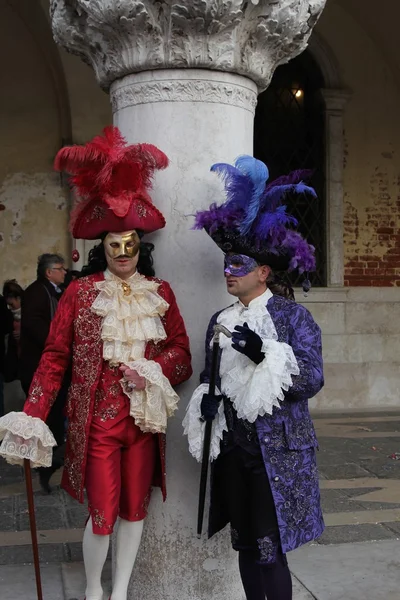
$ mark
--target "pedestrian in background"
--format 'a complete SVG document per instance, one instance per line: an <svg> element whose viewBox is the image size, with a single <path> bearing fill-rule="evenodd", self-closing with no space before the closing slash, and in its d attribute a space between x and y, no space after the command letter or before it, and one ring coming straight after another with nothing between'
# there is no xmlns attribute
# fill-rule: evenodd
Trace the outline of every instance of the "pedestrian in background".
<svg viewBox="0 0 400 600"><path fill-rule="evenodd" d="M5 348L6 336L12 332L13 326L13 317L11 312L8 308L7 304L3 296L0 294L0 417L4 415L4 379L5 357Z"/></svg>
<svg viewBox="0 0 400 600"><path fill-rule="evenodd" d="M20 374L23 391L28 395L32 380L41 358L52 321L56 312L58 303L63 291L62 287L66 276L65 260L61 255L46 253L38 257L37 279L26 289L22 300ZM38 469L41 488L48 494L51 490L49 481L54 472L63 465L63 447L65 439L64 416L64 409L69 383L66 379L53 405L46 422L53 434L57 443L57 447L53 453L53 462L51 467Z"/></svg>
<svg viewBox="0 0 400 600"><path fill-rule="evenodd" d="M15 279L5 281L3 288L3 295L12 314L13 318L13 330L8 336L5 362L4 377L6 383L19 379L20 336L21 324L21 306L24 290Z"/></svg>

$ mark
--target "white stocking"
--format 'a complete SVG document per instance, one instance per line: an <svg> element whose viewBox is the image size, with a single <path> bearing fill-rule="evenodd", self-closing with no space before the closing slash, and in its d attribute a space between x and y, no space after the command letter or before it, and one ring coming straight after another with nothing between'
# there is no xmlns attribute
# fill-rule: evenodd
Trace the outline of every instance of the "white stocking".
<svg viewBox="0 0 400 600"><path fill-rule="evenodd" d="M109 545L110 535L97 535L93 533L92 520L90 517L85 528L83 540L83 552L86 577L86 600L103 600L103 591L101 583L101 577L105 561L106 561Z"/></svg>
<svg viewBox="0 0 400 600"><path fill-rule="evenodd" d="M130 522L120 518L116 541L116 563L115 580L111 600L127 600L127 590L139 547L142 535L144 521Z"/></svg>

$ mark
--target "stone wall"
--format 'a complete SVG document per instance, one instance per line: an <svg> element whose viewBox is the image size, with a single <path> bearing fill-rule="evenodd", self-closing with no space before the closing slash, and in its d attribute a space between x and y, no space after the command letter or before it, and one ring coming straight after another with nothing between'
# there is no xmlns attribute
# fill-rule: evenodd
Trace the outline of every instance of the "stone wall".
<svg viewBox="0 0 400 600"><path fill-rule="evenodd" d="M2 259L0 263L0 283L7 278L16 278L23 284L29 283L35 276L37 255L45 251L58 251L67 254L68 242L66 232L67 218L66 199L61 189L59 177L51 171L52 158L59 144L59 127L55 94L50 77L39 50L27 27L23 25L17 14L5 3L0 8L0 54L8 59L1 62L2 92L0 98L0 140L0 244Z"/></svg>
<svg viewBox="0 0 400 600"><path fill-rule="evenodd" d="M400 53L389 48L391 38L380 16L376 16L373 2L366 0L361 11L355 0L331 0L328 4L317 27L317 32L329 46L337 63L343 88L349 91L349 99L344 112L344 201L343 240L336 238L334 244L344 244L344 287L313 289L306 299L298 291L297 298L309 308L322 329L325 366L325 388L310 404L317 410L338 410L393 407L398 407L400 387L399 369L400 365L399 291L400 273L400 122L398 118L398 107L400 103ZM392 1L391 8L393 18L400 15L400 5Z"/></svg>
<svg viewBox="0 0 400 600"><path fill-rule="evenodd" d="M321 393L311 402L311 406L318 410L338 410L392 407L398 407L400 395L400 304L398 300L398 289L349 289L344 288L336 290L324 291L313 290L306 299L298 292L297 299L309 309L321 327L323 334L323 349L325 368L325 386Z"/></svg>
<svg viewBox="0 0 400 600"><path fill-rule="evenodd" d="M54 156L62 144L71 140L82 142L87 140L112 121L108 98L98 87L92 71L77 59L59 51L53 41L46 14L30 0L18 2L18 10L13 10L8 3L2 3L0 10L0 54L8 58L1 63L2 92L0 98L0 213L0 290L4 280L15 277L24 287L36 278L36 264L38 255L44 252L61 252L69 261L71 244L68 228L69 197L59 175L52 168ZM65 90L61 90L60 81L66 80Z"/></svg>
<svg viewBox="0 0 400 600"><path fill-rule="evenodd" d="M378 22L375 26L364 16L364 12L354 13L350 10L355 2L330 1L317 27L319 33L330 46L339 64L343 83L350 92L350 98L345 110L344 121L345 150L344 155L344 276L345 286L400 286L400 121L397 116L400 103L400 86L396 63L400 58L398 50L395 56L387 56L386 40L382 37ZM393 18L400 17L400 6L393 1L391 8ZM366 13L370 7L373 13L373 4L367 0Z"/></svg>
<svg viewBox="0 0 400 600"><path fill-rule="evenodd" d="M346 198L344 221L345 264L345 286L372 286L377 287L400 286L400 174L390 173L380 165L370 179L370 197L372 201L369 206L357 208ZM387 160L394 160L393 153L387 153Z"/></svg>

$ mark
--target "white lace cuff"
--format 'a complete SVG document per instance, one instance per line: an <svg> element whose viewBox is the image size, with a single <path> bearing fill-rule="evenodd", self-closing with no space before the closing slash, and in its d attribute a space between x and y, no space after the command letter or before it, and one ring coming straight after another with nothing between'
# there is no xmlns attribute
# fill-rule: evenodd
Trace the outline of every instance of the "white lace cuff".
<svg viewBox="0 0 400 600"><path fill-rule="evenodd" d="M189 451L198 462L202 460L204 437L205 427L205 423L200 421L201 413L201 401L204 394L208 393L209 389L209 384L200 384L194 391L187 407L185 416L183 422L184 434L188 436ZM223 402L219 402L219 410L213 422L210 450L210 461L215 460L218 456L220 452L220 442L223 436L223 432L227 431L227 427L224 410ZM220 396L220 391L216 389L215 394Z"/></svg>
<svg viewBox="0 0 400 600"><path fill-rule="evenodd" d="M11 412L0 418L0 440L3 440L0 449L0 455L4 457L8 463L13 464L23 465L24 459L30 459L32 467L50 467L52 462L52 447L57 444L50 430L43 420L38 418L29 416L23 412Z"/></svg>
<svg viewBox="0 0 400 600"><path fill-rule="evenodd" d="M299 369L292 349L288 344L270 339L264 339L262 349L266 356L260 364L256 365L238 353L234 365L223 377L223 392L232 402L239 418L245 419L253 424L259 415L272 414L274 407L280 408L280 402L284 400L284 394L292 385L292 375L299 375Z"/></svg>
<svg viewBox="0 0 400 600"><path fill-rule="evenodd" d="M122 379L121 384L124 391L130 400L130 414L135 420L136 425L144 432L159 433L165 433L167 425L167 418L173 415L177 407L179 397L173 389L168 379L164 375L160 365L156 362L142 358L135 361L126 363L129 368L136 370L139 375L145 378L147 382L145 390L130 390L128 386L129 381Z"/></svg>

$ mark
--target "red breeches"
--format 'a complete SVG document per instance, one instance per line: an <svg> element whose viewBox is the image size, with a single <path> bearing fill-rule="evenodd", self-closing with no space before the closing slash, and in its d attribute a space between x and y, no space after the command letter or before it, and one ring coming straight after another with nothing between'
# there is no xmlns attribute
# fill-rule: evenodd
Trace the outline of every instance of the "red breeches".
<svg viewBox="0 0 400 600"><path fill-rule="evenodd" d="M88 448L85 482L88 499L90 516L92 517L93 533L101 535L109 535L112 531L118 515L123 519L130 521L140 521L146 517L151 493L151 485L155 468L157 436L150 433L144 433L136 426L132 417L127 416L108 429L104 429L95 419L91 425Z"/></svg>

